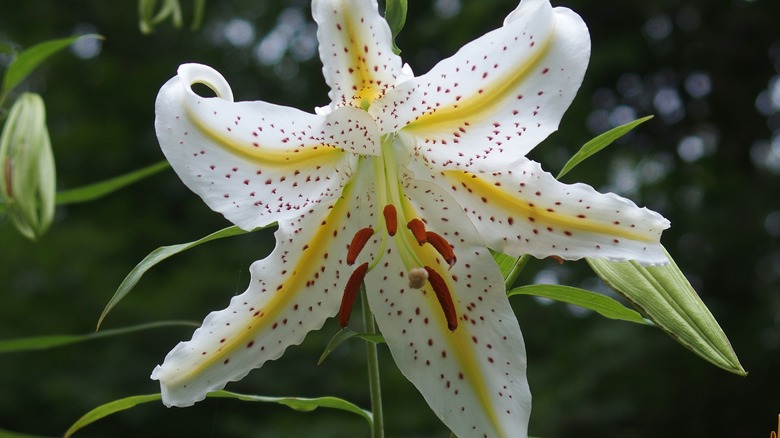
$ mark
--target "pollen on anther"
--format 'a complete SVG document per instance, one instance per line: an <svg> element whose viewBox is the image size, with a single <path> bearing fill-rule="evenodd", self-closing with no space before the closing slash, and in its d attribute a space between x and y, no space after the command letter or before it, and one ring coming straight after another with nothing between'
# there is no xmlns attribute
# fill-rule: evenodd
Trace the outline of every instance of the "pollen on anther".
<svg viewBox="0 0 780 438"><path fill-rule="evenodd" d="M428 279L429 275L427 270L421 267L417 267L410 270L408 274L409 286L414 289L420 289L425 286L426 282ZM419 308L417 308L417 314L419 314Z"/></svg>

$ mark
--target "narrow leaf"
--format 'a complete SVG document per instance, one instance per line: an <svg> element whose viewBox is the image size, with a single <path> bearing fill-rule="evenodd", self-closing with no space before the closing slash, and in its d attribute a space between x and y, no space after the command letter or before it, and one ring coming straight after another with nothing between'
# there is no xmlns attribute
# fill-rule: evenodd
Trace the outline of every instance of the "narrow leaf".
<svg viewBox="0 0 780 438"><path fill-rule="evenodd" d="M80 418L65 432L64 437L67 438L71 436L77 431L88 425L109 415L129 409L143 403L161 400L161 394L149 394L151 395L132 396L113 401L102 405L90 411Z"/></svg>
<svg viewBox="0 0 780 438"><path fill-rule="evenodd" d="M226 398L244 401L274 403L280 404L302 412L309 412L321 407L341 410L357 414L364 418L369 424L373 424L373 417L371 412L364 410L345 400L333 397L308 398L288 397L270 397L240 394L226 391L218 391L207 394L208 398ZM65 438L72 436L75 432L109 415L132 408L140 404L152 402L161 400L161 394L151 394L147 395L132 396L110 402L93 409L84 415L71 426L65 434Z"/></svg>
<svg viewBox="0 0 780 438"><path fill-rule="evenodd" d="M722 329L678 267L667 252L669 263L663 266L645 267L633 262L612 262L599 259L586 259L591 267L602 280L645 312L654 322L682 345L713 364L733 373L743 376L747 374L741 365L731 345Z"/></svg>
<svg viewBox="0 0 780 438"><path fill-rule="evenodd" d="M97 38L102 39L102 36L92 34L70 37L48 41L38 44L20 53L11 63L5 73L3 84L3 94L6 95L17 85L22 81L44 61L49 57L67 47L80 38Z"/></svg>
<svg viewBox="0 0 780 438"><path fill-rule="evenodd" d="M547 298L579 306L596 312L605 317L613 319L620 320L642 324L649 324L638 312L627 308L617 301L611 298L598 293L574 287L559 285L538 284L515 288L508 292L509 297L516 295L529 295Z"/></svg>
<svg viewBox="0 0 780 438"><path fill-rule="evenodd" d="M129 327L119 328L79 335L55 335L31 337L3 340L0 340L0 354L47 349L109 337L164 327L175 327L179 326L194 327L198 327L199 323L184 321L164 321L137 325Z"/></svg>
<svg viewBox="0 0 780 438"><path fill-rule="evenodd" d="M194 9L192 22L190 30L195 31L201 27L205 13L206 0L193 0L193 7Z"/></svg>
<svg viewBox="0 0 780 438"><path fill-rule="evenodd" d="M393 50L395 54L400 54L401 50L397 46L395 40L396 37L404 26L406 20L408 5L406 0L387 0L385 11L385 18L391 30L392 38Z"/></svg>
<svg viewBox="0 0 780 438"><path fill-rule="evenodd" d="M343 328L333 337L324 350L318 361L318 365L322 363L337 347L349 339L358 338L375 344L380 343L384 343L384 339L381 334L375 333L363 333L355 332L348 328Z"/></svg>
<svg viewBox="0 0 780 438"><path fill-rule="evenodd" d="M284 397L271 397L252 395L247 395L224 391L217 391L209 394L207 397L220 398L231 398L244 401L261 402L267 402L281 404L301 412L310 412L320 407L342 410L356 414L364 418L369 424L369 426L373 424L373 416L371 412L360 408L352 403L342 399L330 396L314 398Z"/></svg>
<svg viewBox="0 0 780 438"><path fill-rule="evenodd" d="M192 242L161 247L154 250L132 269L122 282L104 309L97 323L97 330L99 330L100 326L107 315L133 288L147 271L157 264L172 256L207 242L218 239L248 233L236 226L231 226ZM256 231L262 228L258 228L252 231Z"/></svg>
<svg viewBox="0 0 780 438"><path fill-rule="evenodd" d="M89 202L110 194L116 191L162 171L169 167L169 163L164 160L159 162L129 173L100 182L77 188L63 191L56 194L56 204L67 204Z"/></svg>
<svg viewBox="0 0 780 438"><path fill-rule="evenodd" d="M46 438L46 437L35 435L21 433L0 429L0 438Z"/></svg>
<svg viewBox="0 0 780 438"><path fill-rule="evenodd" d="M634 128L645 121L649 120L654 116L647 116L612 129L594 138L586 143L564 166L556 178L560 179L571 170L586 159L608 146L616 140L629 132Z"/></svg>

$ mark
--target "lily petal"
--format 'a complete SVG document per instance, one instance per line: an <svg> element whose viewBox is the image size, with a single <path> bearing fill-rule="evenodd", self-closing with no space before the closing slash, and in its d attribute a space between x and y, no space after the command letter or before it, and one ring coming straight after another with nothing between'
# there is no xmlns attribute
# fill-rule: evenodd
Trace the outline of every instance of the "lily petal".
<svg viewBox="0 0 780 438"><path fill-rule="evenodd" d="M430 178L457 200L490 248L515 256L530 254L539 258L555 256L570 260L588 257L616 260L634 260L645 265L663 264L667 261L659 241L662 231L669 227L669 221L656 212L639 207L630 200L611 193L601 194L588 185L579 183L570 185L559 182L550 174L543 171L538 163L524 158L510 170L486 173L473 173L461 170L443 170ZM430 170L418 169L416 175L430 174ZM417 160L416 166L424 165Z"/></svg>
<svg viewBox="0 0 780 438"><path fill-rule="evenodd" d="M406 213L415 212L426 220L426 227L449 240L458 257L452 269L430 245L419 246L412 237L411 248L417 247L416 258L440 274L452 296L458 325L453 331L430 283L422 289L414 289L404 284L410 268L403 260L397 240L404 237L400 231L387 246L382 262L386 268L370 271L366 282L372 285L368 295L371 308L398 367L418 389L439 418L458 436L525 437L531 406L531 397L526 378L526 360L523 339L516 319L505 295L502 278L487 249L480 244L473 228L465 217L459 218L460 207L448 196L432 184L416 181L405 190L407 198Z"/></svg>
<svg viewBox="0 0 780 438"><path fill-rule="evenodd" d="M449 163L464 169L476 165L485 170L506 167L526 154L557 128L563 114L572 101L581 83L589 59L590 45L588 30L579 16L566 8L553 8L548 1L525 1L505 20L505 25L467 44L451 57L442 61L426 74L402 83L371 106L370 111L377 120L382 133L402 130L416 137L416 148L425 153L429 160L439 163Z"/></svg>
<svg viewBox="0 0 780 438"><path fill-rule="evenodd" d="M295 218L280 221L276 234L277 246L267 258L252 264L250 285L244 293L233 298L228 308L209 314L190 341L179 343L166 357L164 363L154 369L151 378L160 381L164 403L168 406L189 406L205 398L208 392L221 389L230 381L237 381L266 361L280 357L288 346L299 344L309 331L319 329L326 319L337 312L350 270L345 263L347 245L358 222L359 215L351 215L350 211L358 210L359 196L351 194L354 184L349 184L344 191L344 195L331 207L320 206Z"/></svg>
<svg viewBox="0 0 780 438"><path fill-rule="evenodd" d="M186 64L179 67L178 75L162 86L156 102L156 131L162 150L180 178L213 209L243 229L250 229L288 218L292 218L320 203L335 201L349 174L355 157L345 150L375 154L375 126L364 112L349 107L322 116L264 102L234 102L230 87L223 77L211 67L195 64ZM203 83L215 92L217 97L203 98L192 90L192 84Z"/></svg>
<svg viewBox="0 0 780 438"><path fill-rule="evenodd" d="M396 78L401 72L401 59L393 53L391 32L385 20L379 14L376 0L314 0L312 4L312 13L318 25L317 35L324 76L331 89L329 93L332 107L344 106L365 107L395 84Z"/></svg>

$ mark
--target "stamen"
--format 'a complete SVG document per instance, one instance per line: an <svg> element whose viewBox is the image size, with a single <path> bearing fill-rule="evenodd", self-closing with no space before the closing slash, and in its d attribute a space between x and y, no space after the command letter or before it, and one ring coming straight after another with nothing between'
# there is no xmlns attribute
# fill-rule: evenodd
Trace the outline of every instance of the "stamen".
<svg viewBox="0 0 780 438"><path fill-rule="evenodd" d="M362 250L370 237L373 235L374 231L371 227L367 227L358 231L354 236L348 248L348 251L346 259L347 264L351 266L354 264L359 254Z"/></svg>
<svg viewBox="0 0 780 438"><path fill-rule="evenodd" d="M549 259L553 260L559 264L564 264L564 259L558 256L553 255L548 257Z"/></svg>
<svg viewBox="0 0 780 438"><path fill-rule="evenodd" d="M456 257L452 248L448 241L443 237L435 232L427 231L426 234L427 242L431 244L441 255L449 265L451 268L456 262Z"/></svg>
<svg viewBox="0 0 780 438"><path fill-rule="evenodd" d="M410 270L408 274L409 283L409 287L416 289L421 289L425 284L429 277L428 271L423 268L418 267Z"/></svg>
<svg viewBox="0 0 780 438"><path fill-rule="evenodd" d="M390 204L384 207L383 212L388 233L391 237L395 235L397 231L397 213L394 205Z"/></svg>
<svg viewBox="0 0 780 438"><path fill-rule="evenodd" d="M434 291L447 320L448 327L450 331L454 331L458 325L458 320L457 316L450 292L445 281L435 270L428 266L424 266L428 274L428 279Z"/></svg>
<svg viewBox="0 0 780 438"><path fill-rule="evenodd" d="M360 265L351 275L346 284L339 311L338 317L341 328L347 327L355 299L369 267L369 263L367 262Z"/></svg>
<svg viewBox="0 0 780 438"><path fill-rule="evenodd" d="M407 226L411 231L420 245L424 245L426 242L426 235L425 226L423 222L419 219L415 218L408 222Z"/></svg>

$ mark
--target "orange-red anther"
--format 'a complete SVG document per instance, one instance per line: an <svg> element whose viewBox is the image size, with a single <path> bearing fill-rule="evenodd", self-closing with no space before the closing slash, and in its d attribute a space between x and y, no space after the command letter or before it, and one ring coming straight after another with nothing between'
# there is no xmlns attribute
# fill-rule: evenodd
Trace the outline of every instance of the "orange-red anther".
<svg viewBox="0 0 780 438"><path fill-rule="evenodd" d="M397 231L397 213L395 208L393 204L389 204L384 207L383 212L384 217L387 228L388 233L391 237L395 235Z"/></svg>
<svg viewBox="0 0 780 438"><path fill-rule="evenodd" d="M558 256L552 255L554 256L549 256L548 258L553 260L559 264L564 264L564 259Z"/></svg>
<svg viewBox="0 0 780 438"><path fill-rule="evenodd" d="M440 235L434 232L428 231L427 230L426 235L427 242L431 244L441 255L449 265L451 267L456 263L456 257L452 248L448 241Z"/></svg>
<svg viewBox="0 0 780 438"><path fill-rule="evenodd" d="M411 231L420 245L424 245L426 242L426 232L424 223L419 219L415 218L408 222L407 226Z"/></svg>
<svg viewBox="0 0 780 438"><path fill-rule="evenodd" d="M355 299L369 267L369 263L367 262L357 267L357 268L351 275L346 284L339 311L338 317L341 328L347 327Z"/></svg>
<svg viewBox="0 0 780 438"><path fill-rule="evenodd" d="M364 247L370 237L373 235L374 231L371 227L367 227L358 231L354 236L349 246L346 259L346 263L350 266L354 264L358 256Z"/></svg>
<svg viewBox="0 0 780 438"><path fill-rule="evenodd" d="M425 265L425 269L428 273L428 280L434 291L445 316L449 330L454 331L458 325L458 320L451 294L444 279L432 268Z"/></svg>

